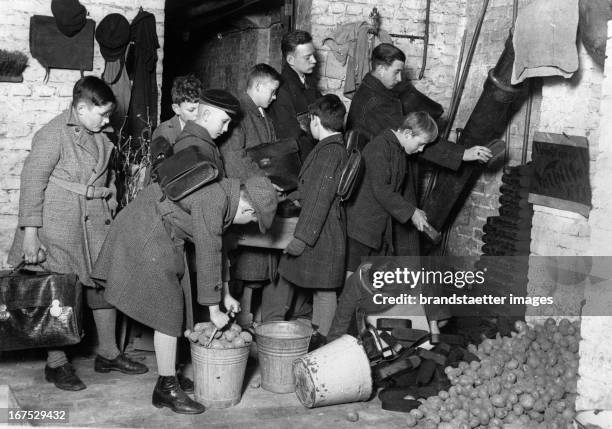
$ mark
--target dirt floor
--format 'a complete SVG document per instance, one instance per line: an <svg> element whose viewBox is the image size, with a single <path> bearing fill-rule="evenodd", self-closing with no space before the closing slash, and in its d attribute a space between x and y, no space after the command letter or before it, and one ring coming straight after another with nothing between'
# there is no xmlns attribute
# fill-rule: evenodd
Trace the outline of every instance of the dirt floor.
<svg viewBox="0 0 612 429"><path fill-rule="evenodd" d="M251 387L250 383L259 377L255 360L250 358L242 401L236 406L225 409L210 409L201 415L189 416L176 414L166 408L158 409L151 405L151 394L157 378L155 361L153 352L134 351L128 348L129 356L143 362L151 369L147 374L131 376L115 372L104 374L93 372L94 355L90 353L72 358L81 380L89 387L81 392L68 392L60 390L44 380L44 353L37 351L0 353L0 385L8 385L22 409L52 408L66 408L69 412L69 423L60 426L80 427L189 428L193 427L208 428L248 429L263 428L269 429L284 428L298 429L315 428L366 428L389 429L405 427L405 414L382 410L378 398L365 402L310 409L305 408L298 400L295 394L275 394L260 388ZM360 419L356 422L348 421L347 414L357 412Z"/></svg>

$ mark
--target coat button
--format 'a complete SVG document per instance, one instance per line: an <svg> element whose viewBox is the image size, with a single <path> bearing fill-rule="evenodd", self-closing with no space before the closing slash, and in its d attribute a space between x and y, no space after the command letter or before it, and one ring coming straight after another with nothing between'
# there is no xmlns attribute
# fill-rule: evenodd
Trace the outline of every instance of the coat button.
<svg viewBox="0 0 612 429"><path fill-rule="evenodd" d="M84 216L84 220L86 223L89 219L89 216L87 215Z"/></svg>
<svg viewBox="0 0 612 429"><path fill-rule="evenodd" d="M105 224L108 225L112 224L111 223L111 221L112 220L109 219L105 220Z"/></svg>
<svg viewBox="0 0 612 429"><path fill-rule="evenodd" d="M215 292L216 291L220 291L221 289L222 288L218 285L214 287Z"/></svg>

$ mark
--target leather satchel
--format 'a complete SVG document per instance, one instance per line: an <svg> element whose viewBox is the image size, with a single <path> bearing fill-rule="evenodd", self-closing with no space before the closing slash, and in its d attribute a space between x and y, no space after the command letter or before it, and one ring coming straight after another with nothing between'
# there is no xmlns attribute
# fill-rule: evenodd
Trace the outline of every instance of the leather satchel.
<svg viewBox="0 0 612 429"><path fill-rule="evenodd" d="M343 168L337 190L337 194L341 202L349 201L354 192L361 184L363 174L362 159L362 151L369 140L365 135L356 130L349 130L346 135L346 148L349 156L347 161Z"/></svg>
<svg viewBox="0 0 612 429"><path fill-rule="evenodd" d="M165 195L172 201L178 201L200 188L213 181L218 177L218 168L195 146L188 146L188 147L175 153L162 161L153 169L153 180L157 181Z"/></svg>
<svg viewBox="0 0 612 429"><path fill-rule="evenodd" d="M33 15L30 19L30 54L37 59L46 70L45 83L48 78L49 72L51 68L80 70L82 76L84 71L91 71L93 67L94 47L94 34L95 22L88 18L85 25L76 35L69 37L65 35L58 29L55 18L51 16Z"/></svg>
<svg viewBox="0 0 612 429"><path fill-rule="evenodd" d="M286 138L270 143L264 143L248 149L246 151L248 155L259 167L270 180L285 191L292 191L298 187L298 178L302 163L299 154L299 147L297 141L292 138Z"/></svg>
<svg viewBox="0 0 612 429"><path fill-rule="evenodd" d="M0 350L15 350L45 347L57 347L79 343L82 337L82 287L78 282L76 274L64 274L23 270L23 263L11 271L0 271Z"/></svg>

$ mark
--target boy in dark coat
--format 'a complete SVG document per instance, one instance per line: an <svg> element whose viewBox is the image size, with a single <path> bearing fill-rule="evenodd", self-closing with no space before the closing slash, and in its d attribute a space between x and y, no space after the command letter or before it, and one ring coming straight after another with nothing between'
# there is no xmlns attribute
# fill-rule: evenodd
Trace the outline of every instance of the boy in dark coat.
<svg viewBox="0 0 612 429"><path fill-rule="evenodd" d="M251 68L247 77L247 91L239 97L241 110L241 114L232 128L228 136L219 146L227 176L244 180L252 176L265 176L264 172L249 157L246 150L261 144L271 143L277 140L273 122L265 111L275 100L281 77L274 68L266 64L257 64ZM269 295L274 293L274 288L269 287L274 280L280 252L276 250L251 247L240 247L233 254L231 278L242 283L241 313L239 323L246 326L251 324L251 304L253 289L262 287L262 321L269 321L267 305L275 301Z"/></svg>
<svg viewBox="0 0 612 429"><path fill-rule="evenodd" d="M175 203L164 197L158 183L151 183L118 215L104 243L92 275L105 289L105 298L134 319L154 329L154 341L159 377L153 393L153 406L168 407L177 413L196 414L204 411L204 407L187 396L180 386L175 370L177 338L182 334L184 303L180 279L184 275L183 246L187 240L195 245L199 304L208 306L211 320L218 329L228 324L229 317L220 309L221 301L228 312L239 313L239 303L229 294L227 263L223 247L222 235L231 223L242 224L257 220L263 233L271 225L277 205L276 191L269 180L263 177L248 178L242 190L238 179L225 179L203 187Z"/></svg>
<svg viewBox="0 0 612 429"><path fill-rule="evenodd" d="M297 30L284 35L281 42L281 48L284 61L281 74L282 82L278 92L276 102L271 106L270 111L279 138L296 138L299 144L301 160L305 160L314 145L314 141L308 129L307 121L301 121L297 119L307 118L308 106L321 96L317 88L317 80L313 74L317 61L315 57L315 50L311 36L308 32Z"/></svg>
<svg viewBox="0 0 612 429"><path fill-rule="evenodd" d="M192 75L180 76L174 79L171 92L172 102L171 106L175 116L161 123L152 134L152 140L160 136L165 137L169 143L173 146L188 121L192 121L197 119L198 110L201 99L201 94L203 90L202 85L199 79Z"/></svg>
<svg viewBox="0 0 612 429"><path fill-rule="evenodd" d="M302 209L292 240L286 248L278 269L290 299L294 288L304 288L311 289L313 294L313 312L312 323L318 332L312 342L321 341L317 337L327 335L336 307L336 291L342 286L344 279L345 246L346 238L344 215L336 193L342 170L347 160L347 156L342 133L344 118L346 110L342 102L336 95L329 94L322 97L310 106L310 127L313 137L320 141L304 162L299 176L298 201Z"/></svg>

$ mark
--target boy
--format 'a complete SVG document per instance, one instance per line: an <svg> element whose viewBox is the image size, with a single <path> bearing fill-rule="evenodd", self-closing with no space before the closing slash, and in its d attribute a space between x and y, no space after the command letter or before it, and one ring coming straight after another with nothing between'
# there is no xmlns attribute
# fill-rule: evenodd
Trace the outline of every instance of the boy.
<svg viewBox="0 0 612 429"><path fill-rule="evenodd" d="M188 121L196 119L200 100L203 89L201 82L193 75L181 76L174 79L171 93L172 99L172 103L171 107L175 114L172 118L161 123L153 132L152 139L159 137L165 137L172 147Z"/></svg>
<svg viewBox="0 0 612 429"><path fill-rule="evenodd" d="M102 294L97 291L91 277L91 268L97 257L110 225L113 213L117 206L114 182L108 168L113 145L104 132L115 105L115 98L110 87L97 77L87 76L76 82L73 88L72 105L40 129L33 138L31 151L25 161L21 174L21 181L18 226L8 260L10 265L17 265L23 260L28 264L38 264L47 271L62 273L77 273L80 283L86 286L84 293L88 305L93 311L99 342L94 368L98 372L119 371L130 374L147 373L147 367L129 359L118 350L115 337L116 309L102 298ZM76 374L63 348L48 349L47 364L44 371L46 380L63 390L75 391L85 389L85 385Z"/></svg>
<svg viewBox="0 0 612 429"><path fill-rule="evenodd" d="M184 303L180 280L184 272L183 249L185 241L194 243L197 269L198 303L209 307L210 318L217 328L225 326L230 318L219 307L221 301L228 312L239 313L239 303L229 294L226 258L221 237L230 224L243 224L257 220L262 231L270 227L277 205L276 191L269 180L263 177L248 178L242 190L238 179L223 179L199 189L175 204L164 197L158 184L154 183L143 189L134 201L122 210L113 224L94 268L93 276L105 289L105 298L134 319L154 329L154 343L159 375L151 401L155 407L168 407L177 413L196 414L206 411L203 406L189 398L179 384L175 369L177 340L182 333Z"/></svg>
<svg viewBox="0 0 612 429"><path fill-rule="evenodd" d="M264 177L264 172L247 156L246 149L262 144L275 142L276 135L273 123L265 111L275 99L281 78L278 72L272 67L266 64L257 64L250 69L247 78L247 88L245 93L239 97L242 115L229 134L228 138L219 145L225 168L228 177L236 177L242 180L255 175ZM243 310L239 322L245 326L250 325L252 292L254 288L263 286L262 297L262 321L268 321L267 303L273 302L268 295L272 292L270 285L276 275L276 269L280 252L268 249L250 248L238 248L235 253L235 259L232 264L232 279L242 282L242 291L241 306Z"/></svg>
<svg viewBox="0 0 612 429"><path fill-rule="evenodd" d="M346 108L337 95L329 94L320 98L309 106L310 120L310 131L318 143L305 160L300 173L300 183L298 189L298 200L302 209L292 240L285 249L278 268L281 278L279 292L285 291L290 295L286 301L288 308L295 287L312 289L313 297L313 307L312 324L317 331L310 342L312 346L322 343L329 330L336 307L336 290L342 286L344 279L345 245L346 237L344 217L336 192L342 170L347 160L347 156L342 133Z"/></svg>
<svg viewBox="0 0 612 429"><path fill-rule="evenodd" d="M240 110L240 105L238 100L231 94L225 90L215 89L210 89L202 92L195 119L188 122L175 142L174 152L179 151L189 146L197 146L209 160L215 164L219 171L219 177L226 177L225 171L220 152L214 140L219 137L227 131L231 120L231 116L237 115Z"/></svg>
<svg viewBox="0 0 612 429"><path fill-rule="evenodd" d="M347 206L347 271L352 274L361 262L362 257L377 255L397 255L394 225L412 223L410 239L413 247L418 248L418 231L422 231L427 222L426 213L417 207L417 195L418 177L416 162L407 155L420 153L426 145L436 139L438 131L435 121L425 112L413 112L406 116L402 124L395 129L387 129L365 146L363 153L364 177L353 198Z"/></svg>

